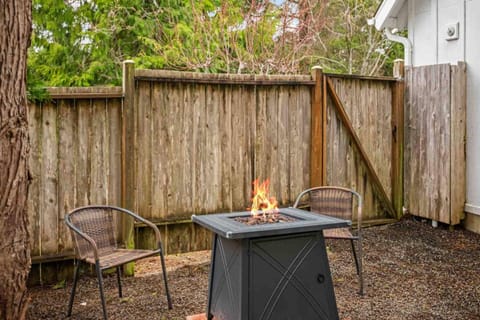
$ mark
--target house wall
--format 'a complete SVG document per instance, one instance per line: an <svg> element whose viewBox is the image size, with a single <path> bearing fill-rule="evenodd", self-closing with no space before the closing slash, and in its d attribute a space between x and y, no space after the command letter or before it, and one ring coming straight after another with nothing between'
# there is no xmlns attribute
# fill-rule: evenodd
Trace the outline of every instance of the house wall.
<svg viewBox="0 0 480 320"><path fill-rule="evenodd" d="M467 63L467 158L467 199L465 209L467 213L467 218L465 222L465 227L480 234L480 125L480 92L478 89L480 86L480 42L478 38L478 32L480 29L480 1L476 0L467 0L465 3L465 29L466 40L465 43L465 60Z"/></svg>
<svg viewBox="0 0 480 320"><path fill-rule="evenodd" d="M476 0L417 0L408 2L408 36L413 46L412 61L413 66L418 66L448 63L455 64L459 61L465 61L467 65L467 112L466 155L467 159L466 176L467 189L465 210L467 215L465 222L466 228L480 233L480 125L480 91L476 88L480 87L480 41L478 41L478 30L480 30L480 1ZM458 39L448 40L447 31L448 27L458 23Z"/></svg>
<svg viewBox="0 0 480 320"><path fill-rule="evenodd" d="M465 5L464 0L419 0L408 2L409 17L408 22L409 38L413 46L413 51L412 62L414 66L418 66L448 63L454 63L465 60ZM448 27L458 24L458 39L452 40L447 40L448 37L447 32Z"/></svg>

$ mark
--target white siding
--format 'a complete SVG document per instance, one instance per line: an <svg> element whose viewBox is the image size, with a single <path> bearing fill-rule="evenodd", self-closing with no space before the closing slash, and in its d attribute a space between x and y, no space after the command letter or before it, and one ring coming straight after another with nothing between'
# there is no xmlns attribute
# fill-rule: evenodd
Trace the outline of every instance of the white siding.
<svg viewBox="0 0 480 320"><path fill-rule="evenodd" d="M464 5L462 0L458 1L454 0L438 0L438 63L452 63L454 64L459 61L464 61L465 57L464 46L465 41L464 14ZM458 40L452 40L450 41L446 40L447 36L447 29L449 25L458 23L459 29L459 36Z"/></svg>
<svg viewBox="0 0 480 320"><path fill-rule="evenodd" d="M466 28L465 56L467 64L467 170L466 174L467 180L467 211L475 211L475 209L480 209L480 39L479 35L480 29L480 0L466 0L465 5Z"/></svg>
<svg viewBox="0 0 480 320"><path fill-rule="evenodd" d="M435 64L450 63L455 64L459 61L465 61L465 19L464 0L418 0L409 2L409 37L413 47L413 54L412 61L414 66L430 65ZM447 27L452 24L458 24L459 28L459 39L447 41Z"/></svg>
<svg viewBox="0 0 480 320"><path fill-rule="evenodd" d="M416 66L436 64L436 36L434 27L434 20L430 10L426 11L415 12L415 16L412 20L413 31L413 39L411 39L413 47L412 65ZM422 2L430 2L430 0L422 0Z"/></svg>

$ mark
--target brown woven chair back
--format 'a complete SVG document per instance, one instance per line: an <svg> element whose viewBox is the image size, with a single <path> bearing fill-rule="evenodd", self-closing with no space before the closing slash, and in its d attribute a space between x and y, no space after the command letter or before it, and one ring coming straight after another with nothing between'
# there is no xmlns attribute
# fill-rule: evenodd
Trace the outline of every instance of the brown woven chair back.
<svg viewBox="0 0 480 320"><path fill-rule="evenodd" d="M356 235L351 228L338 228L323 230L323 234L326 239L337 239L350 240L357 272L359 276L360 295L364 294L362 267L362 234L361 230L362 224L362 196L354 190L342 187L330 186L321 186L304 190L298 195L293 206L294 208L298 208L321 214L352 221L356 218L357 226ZM354 241L358 241L358 256L355 248Z"/></svg>
<svg viewBox="0 0 480 320"><path fill-rule="evenodd" d="M100 254L113 251L117 248L116 229L117 231L116 224L115 213L110 208L84 208L71 214L71 223L94 240ZM93 252L90 243L75 232L72 232L76 247L78 251L79 258L83 259L87 257L93 257Z"/></svg>
<svg viewBox="0 0 480 320"><path fill-rule="evenodd" d="M309 204L311 211L319 213L324 213L335 217L344 219L348 220L352 220L353 204L353 195L350 191L339 189L332 189L327 188L323 189L312 190L309 194L307 200Z"/></svg>

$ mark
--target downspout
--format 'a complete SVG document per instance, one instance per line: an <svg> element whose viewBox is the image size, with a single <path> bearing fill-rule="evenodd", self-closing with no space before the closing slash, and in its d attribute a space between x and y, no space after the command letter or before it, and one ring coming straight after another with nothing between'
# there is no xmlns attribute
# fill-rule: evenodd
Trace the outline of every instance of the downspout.
<svg viewBox="0 0 480 320"><path fill-rule="evenodd" d="M404 47L404 65L406 66L410 66L411 64L412 52L412 45L409 39L392 33L390 28L385 28L384 32L387 38L391 41L401 43Z"/></svg>

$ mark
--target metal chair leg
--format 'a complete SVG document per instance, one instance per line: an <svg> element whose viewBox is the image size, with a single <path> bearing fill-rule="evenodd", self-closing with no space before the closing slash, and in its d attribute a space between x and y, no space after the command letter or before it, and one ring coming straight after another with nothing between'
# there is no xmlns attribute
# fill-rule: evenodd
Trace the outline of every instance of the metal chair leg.
<svg viewBox="0 0 480 320"><path fill-rule="evenodd" d="M121 266L117 266L116 269L117 277L118 289L119 293L119 297L122 298L123 294L122 294L121 277Z"/></svg>
<svg viewBox="0 0 480 320"><path fill-rule="evenodd" d="M362 240L360 237L359 241L358 250L359 258L358 262L359 268L359 272L360 290L360 295L362 295L363 296L365 292L364 291L363 269L363 249Z"/></svg>
<svg viewBox="0 0 480 320"><path fill-rule="evenodd" d="M102 305L104 320L107 320L106 304L105 302L103 286L102 271L99 264L99 263L98 259L95 264L98 281L100 294L100 297Z"/></svg>
<svg viewBox="0 0 480 320"><path fill-rule="evenodd" d="M166 292L168 307L168 309L172 309L173 307L169 290L167 280L167 275L164 257L163 253L163 249L161 245L162 244L159 244L160 252L160 257L162 268L164 283L165 288Z"/></svg>
<svg viewBox="0 0 480 320"><path fill-rule="evenodd" d="M359 266L359 264L355 248L354 241L353 239L350 239L352 251L356 267L357 275L361 274L360 273Z"/></svg>
<svg viewBox="0 0 480 320"><path fill-rule="evenodd" d="M359 284L360 288L359 291L360 295L364 295L363 277L362 268L362 245L361 240L359 240L358 253L359 257L357 257L357 254L355 248L354 241L355 240L351 239L351 243L352 251L354 258L356 266L357 274L359 278Z"/></svg>
<svg viewBox="0 0 480 320"><path fill-rule="evenodd" d="M79 267L80 264L78 260L75 260L74 265L75 265L74 270L74 276L72 288L68 306L67 317L69 317L71 316L74 299L78 277Z"/></svg>

